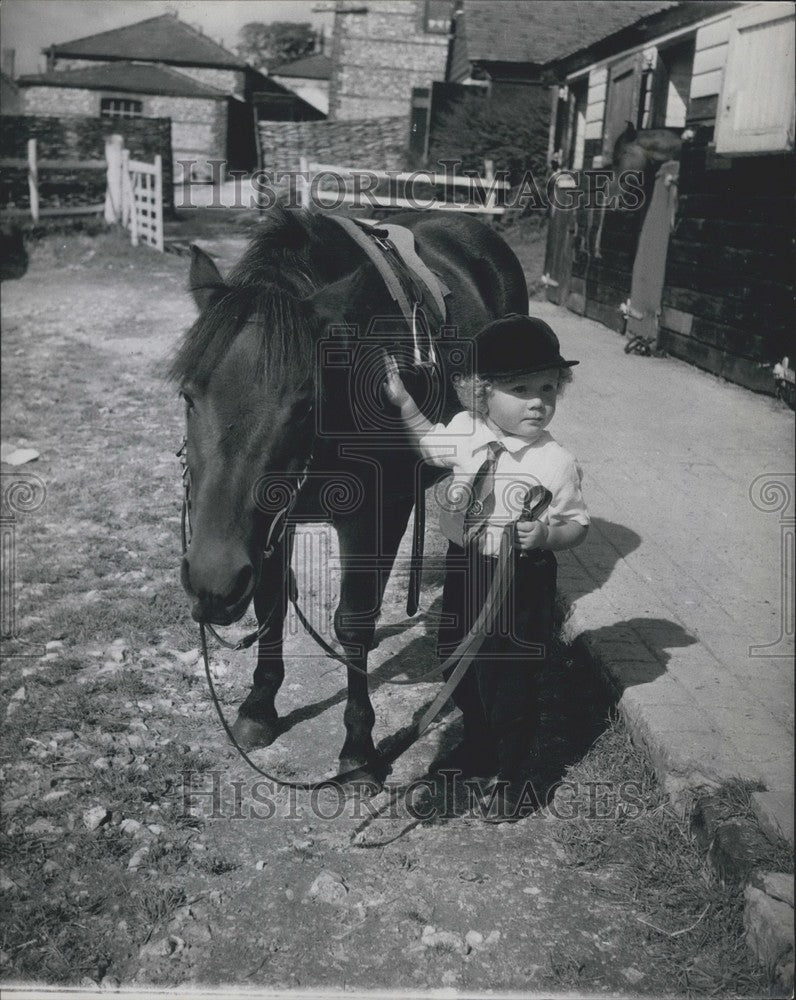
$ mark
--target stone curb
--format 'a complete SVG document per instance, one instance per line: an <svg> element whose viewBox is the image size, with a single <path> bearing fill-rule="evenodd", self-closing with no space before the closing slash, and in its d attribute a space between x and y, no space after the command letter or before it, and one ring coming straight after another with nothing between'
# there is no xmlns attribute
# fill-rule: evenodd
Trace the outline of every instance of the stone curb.
<svg viewBox="0 0 796 1000"><path fill-rule="evenodd" d="M794 980L794 916L793 875L760 871L757 862L769 844L781 838L793 845L793 794L763 791L751 795L757 823L732 819L723 821L711 804L710 788L716 788L730 777L748 777L733 770L721 734L710 730L678 684L665 673L642 684L633 678L634 660L644 664L652 654L640 641L634 646L632 635L620 657L615 648L592 633L596 625L569 602L571 610L562 628L562 638L571 645L574 653L596 671L617 699L617 707L634 740L644 745L663 790L677 808L692 808L692 831L721 879L744 884L746 941L754 954L786 992L782 995L792 995ZM559 587L565 598L567 587Z"/></svg>

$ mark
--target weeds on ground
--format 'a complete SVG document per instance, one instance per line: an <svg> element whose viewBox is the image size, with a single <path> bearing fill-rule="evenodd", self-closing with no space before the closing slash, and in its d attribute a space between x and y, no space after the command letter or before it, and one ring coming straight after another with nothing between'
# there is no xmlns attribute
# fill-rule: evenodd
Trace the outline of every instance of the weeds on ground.
<svg viewBox="0 0 796 1000"><path fill-rule="evenodd" d="M582 869L599 898L627 907L636 917L640 967L645 971L645 990L700 995L743 996L776 995L766 973L753 961L744 939L742 887L722 884L690 833L689 812L678 812L668 803L645 755L634 746L623 723L615 717L584 759L568 771L566 788L577 789L577 799L566 804L567 814L557 831L569 863ZM612 809L595 809L594 788L626 791L614 796ZM732 788L727 808L738 808L745 800L739 788ZM672 984L668 970L679 969L678 983Z"/></svg>
<svg viewBox="0 0 796 1000"><path fill-rule="evenodd" d="M206 771L211 764L205 756L166 739L136 743L140 722L134 701L157 690L135 670L86 683L79 661L63 660L48 671L26 677L26 700L7 718L0 737L0 766L6 786L3 830L0 834L2 917L0 924L0 966L4 977L55 983L76 983L87 977L97 982L110 973L121 979L135 969L139 949L184 901L183 884L187 873L203 871L191 846L203 825L195 816L183 822L181 773ZM96 830L86 828L85 811L101 805L106 816ZM224 870L223 860L217 859L213 872ZM133 828L123 828L123 820L134 820ZM130 859L143 850L137 865Z"/></svg>

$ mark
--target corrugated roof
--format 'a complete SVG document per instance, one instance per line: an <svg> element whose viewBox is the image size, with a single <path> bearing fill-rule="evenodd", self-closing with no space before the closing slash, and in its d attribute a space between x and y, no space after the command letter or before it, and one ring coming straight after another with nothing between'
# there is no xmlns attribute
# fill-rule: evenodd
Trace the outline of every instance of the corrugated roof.
<svg viewBox="0 0 796 1000"><path fill-rule="evenodd" d="M23 76L18 81L19 86L50 86L85 89L97 89L160 95L202 98L225 99L226 95L214 88L194 80L178 72L161 65L118 62L72 70L56 71Z"/></svg>
<svg viewBox="0 0 796 1000"><path fill-rule="evenodd" d="M241 69L247 65L245 61L172 14L163 14L134 24L88 36L53 46L56 57L66 58L144 60L180 65L207 66Z"/></svg>
<svg viewBox="0 0 796 1000"><path fill-rule="evenodd" d="M467 56L471 62L508 62L545 64L589 45L645 17L678 4L675 0L569 0L565 4L558 0L499 0L464 0L463 15L465 21Z"/></svg>
<svg viewBox="0 0 796 1000"><path fill-rule="evenodd" d="M316 53L273 68L270 72L272 76L293 77L328 80L331 76L332 66L332 58L320 53Z"/></svg>

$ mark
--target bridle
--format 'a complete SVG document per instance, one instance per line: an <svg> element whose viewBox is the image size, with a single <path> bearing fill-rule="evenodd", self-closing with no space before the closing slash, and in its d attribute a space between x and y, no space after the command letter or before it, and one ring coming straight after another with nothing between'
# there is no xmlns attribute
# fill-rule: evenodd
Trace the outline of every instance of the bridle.
<svg viewBox="0 0 796 1000"><path fill-rule="evenodd" d="M313 460L312 451L306 462L289 491L287 501L276 513L271 520L261 556L261 562L271 559L283 540L287 528L289 515L308 476L308 471ZM180 461L182 472L183 495L181 513L181 534L182 556L187 553L192 533L190 515L190 472L187 461L187 437L183 436L180 448L176 453ZM221 646L232 651L241 651L249 648L267 632L271 625L277 604L262 624L258 628L234 643L222 638L211 624L204 622L200 623L200 628L206 628ZM294 593L295 583L291 568L290 573L290 593Z"/></svg>

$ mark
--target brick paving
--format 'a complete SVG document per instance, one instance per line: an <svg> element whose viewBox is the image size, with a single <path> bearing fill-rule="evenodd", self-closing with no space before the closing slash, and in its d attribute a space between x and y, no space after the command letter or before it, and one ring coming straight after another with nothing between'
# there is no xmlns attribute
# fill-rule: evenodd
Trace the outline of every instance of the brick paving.
<svg viewBox="0 0 796 1000"><path fill-rule="evenodd" d="M793 414L780 402L729 384L678 360L624 354L624 339L601 325L544 302L532 302L530 312L547 320L559 335L565 356L581 359L551 427L558 440L578 456L584 470L584 491L594 519L589 537L579 549L559 555L561 592L572 605L567 634L597 660L621 693L620 708L636 733L647 743L660 776L674 797L698 784L740 777L766 786L758 799L762 812L792 838L793 776L793 642L792 591L794 525Z"/></svg>

